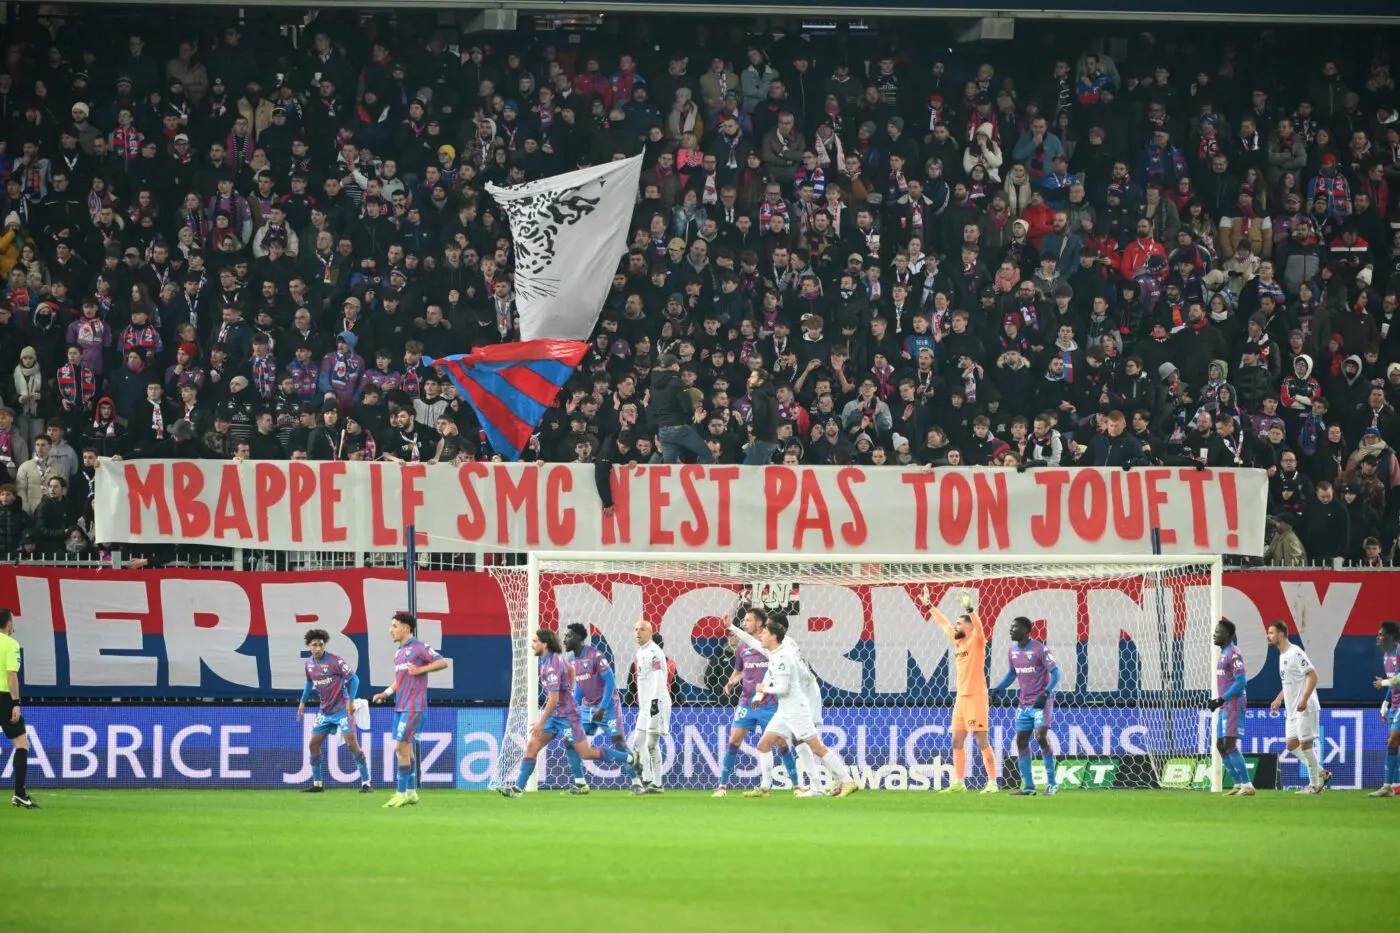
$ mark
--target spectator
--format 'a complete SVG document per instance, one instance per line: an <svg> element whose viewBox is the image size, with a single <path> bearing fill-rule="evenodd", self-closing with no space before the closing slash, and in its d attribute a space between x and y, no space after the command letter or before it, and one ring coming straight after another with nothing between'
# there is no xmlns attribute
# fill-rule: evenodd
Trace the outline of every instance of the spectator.
<svg viewBox="0 0 1400 933"><path fill-rule="evenodd" d="M1322 481L1316 484L1314 499L1305 512L1305 537L1308 554L1314 562L1329 563L1346 557L1349 553L1351 536L1349 515L1345 505L1335 500L1333 483Z"/></svg>
<svg viewBox="0 0 1400 933"><path fill-rule="evenodd" d="M1302 567L1308 563L1308 555L1294 528L1295 518L1288 514L1281 514L1273 517L1274 536L1267 546L1264 558L1266 564L1285 567Z"/></svg>

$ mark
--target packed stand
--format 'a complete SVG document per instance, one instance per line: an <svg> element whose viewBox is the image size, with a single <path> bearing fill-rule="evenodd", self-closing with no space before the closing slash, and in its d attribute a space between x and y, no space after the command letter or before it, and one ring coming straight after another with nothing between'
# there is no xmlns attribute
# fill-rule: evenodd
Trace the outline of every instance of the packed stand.
<svg viewBox="0 0 1400 933"><path fill-rule="evenodd" d="M1094 465L1256 466L1270 472L1271 562L1396 561L1400 502L1400 104L1384 47L1278 71L1268 46L1188 59L1143 34L1122 62L1078 48L1018 57L1015 73L889 46L859 51L836 38L818 47L796 37L759 45L705 34L705 50L657 40L643 23L631 39L584 45L447 44L448 35L381 30L373 19L358 28L306 30L307 48L250 42L239 27L160 43L132 33L116 55L65 27L8 48L0 80L4 233L0 240L0 367L14 375L0 387L0 551L83 549L98 456L369 459L447 463L496 456L454 386L422 361L517 338L509 230L483 183L511 184L640 153L645 160L630 250L620 264L585 361L525 455L552 461L863 464L899 467Z"/></svg>

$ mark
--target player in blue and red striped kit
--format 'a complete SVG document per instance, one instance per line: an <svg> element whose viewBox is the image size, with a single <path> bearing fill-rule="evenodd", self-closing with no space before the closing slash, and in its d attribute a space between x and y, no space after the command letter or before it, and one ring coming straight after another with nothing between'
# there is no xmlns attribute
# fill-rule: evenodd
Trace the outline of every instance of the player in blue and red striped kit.
<svg viewBox="0 0 1400 933"><path fill-rule="evenodd" d="M729 693L737 685L741 686L739 700L732 723L729 743L724 756L720 783L713 796L719 799L726 796L744 739L750 733L762 736L777 710L777 697L757 691L767 674L768 658L763 652L739 642L735 648L735 671L725 686L725 693ZM744 796L769 797L772 783L772 753L760 753L761 780L759 789L744 792ZM767 612L760 608L751 608L745 612L742 623L745 630L756 637L768 620ZM785 741L777 747L796 790L799 782L797 766L793 751Z"/></svg>
<svg viewBox="0 0 1400 933"><path fill-rule="evenodd" d="M1389 797L1400 796L1400 623L1388 620L1381 623L1376 642L1383 652L1383 667L1385 676L1374 678L1374 688L1387 690L1381 708L1381 715L1388 725L1388 738L1385 762L1385 782L1380 789L1367 796L1372 797Z"/></svg>
<svg viewBox="0 0 1400 933"><path fill-rule="evenodd" d="M322 748L327 735L342 735L357 766L362 793L372 792L368 762L358 742L355 726L354 702L359 689L359 677L344 659L325 650L330 634L324 630L314 629L306 633L305 642L311 654L305 665L306 682L297 711L297 721L303 720L307 701L314 695L318 698L319 713L312 728L309 748L313 782L304 792L319 793L324 791L323 778Z"/></svg>
<svg viewBox="0 0 1400 933"><path fill-rule="evenodd" d="M625 740L621 728L621 707L616 688L615 673L607 655L594 646L586 644L589 635L588 628L578 622L568 626L564 639L564 648L570 655L574 678L573 698L578 707L584 733L589 736L600 733L616 748L625 749ZM574 780L564 795L585 795L589 792L581 758L573 747L568 746L565 753Z"/></svg>
<svg viewBox="0 0 1400 933"><path fill-rule="evenodd" d="M543 628L536 631L531 641L531 652L539 659L538 678L545 702L538 718L532 725L528 742L515 784L497 789L504 797L517 798L521 796L536 766L537 756L558 736L574 749L582 760L604 760L623 765L633 773L638 762L637 754L612 747L600 748L589 744L581 722L574 696L574 670L563 655L563 647L556 632Z"/></svg>
<svg viewBox="0 0 1400 933"><path fill-rule="evenodd" d="M1047 777L1046 796L1057 793L1055 761L1049 741L1048 730L1053 707L1053 693L1059 683L1061 672L1053 655L1042 643L1031 638L1032 621L1023 615L1014 619L1009 633L1013 643L1008 652L1010 669L994 690L1002 691L1014 681L1018 684L1019 694L1015 725L1021 786L1013 795L1031 796L1036 794L1030 750L1030 736L1034 732L1042 757Z"/></svg>
<svg viewBox="0 0 1400 933"><path fill-rule="evenodd" d="M1216 668L1216 696L1208 701L1208 709L1218 713L1215 731L1217 748L1221 756L1224 769L1231 777L1234 786L1226 795L1253 796L1255 792L1239 743L1244 734L1244 720L1247 708L1247 674L1245 661L1236 642L1236 626L1230 620L1223 618L1217 622L1213 638L1215 645L1221 649Z"/></svg>
<svg viewBox="0 0 1400 933"><path fill-rule="evenodd" d="M391 637L399 647L395 656L395 680L392 686L374 697L376 703L395 697L395 712L393 735L396 745L397 771L396 792L384 806L390 809L418 803L413 766L413 742L427 709L428 676L433 672L445 669L449 663L439 653L416 638L417 620L412 613L401 611L394 614L390 629Z"/></svg>

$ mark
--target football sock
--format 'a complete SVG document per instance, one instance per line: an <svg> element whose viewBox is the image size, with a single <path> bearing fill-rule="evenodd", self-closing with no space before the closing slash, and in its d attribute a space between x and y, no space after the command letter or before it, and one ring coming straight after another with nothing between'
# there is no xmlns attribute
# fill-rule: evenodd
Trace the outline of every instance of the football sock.
<svg viewBox="0 0 1400 933"><path fill-rule="evenodd" d="M792 786L797 786L799 782L799 774L797 764L794 753L790 745L784 746L780 753L782 764L787 773Z"/></svg>
<svg viewBox="0 0 1400 933"><path fill-rule="evenodd" d="M1042 760L1046 771L1047 781L1048 785L1052 786L1057 785L1055 756L1051 753L1047 751L1042 753Z"/></svg>
<svg viewBox="0 0 1400 933"><path fill-rule="evenodd" d="M323 782L323 762L321 756L317 755L312 762L312 773L313 783L318 785Z"/></svg>
<svg viewBox="0 0 1400 933"><path fill-rule="evenodd" d="M773 781L773 752L759 752L759 758L761 770L760 787L765 789L771 788Z"/></svg>
<svg viewBox="0 0 1400 933"><path fill-rule="evenodd" d="M1322 787L1322 770L1319 763L1316 747L1304 748L1299 747L1298 754L1306 767L1309 785L1315 787Z"/></svg>
<svg viewBox="0 0 1400 933"><path fill-rule="evenodd" d="M659 787L662 781L663 765L663 757L660 744L660 733L648 733L648 752L651 764L651 783Z"/></svg>
<svg viewBox="0 0 1400 933"><path fill-rule="evenodd" d="M797 745L796 754L807 774L809 786L816 790L821 790L823 782L823 775L820 766L810 748L806 743Z"/></svg>
<svg viewBox="0 0 1400 933"><path fill-rule="evenodd" d="M519 772L515 784L518 789L524 790L529 780L535 769L536 764L536 760L532 758L524 758L521 762Z"/></svg>
<svg viewBox="0 0 1400 933"><path fill-rule="evenodd" d="M1022 788L1031 790L1035 789L1030 757L1029 753L1018 755L1018 767L1022 781Z"/></svg>
<svg viewBox="0 0 1400 933"><path fill-rule="evenodd" d="M852 779L849 771L839 755L834 751L828 750L821 760L840 783L847 783Z"/></svg>
<svg viewBox="0 0 1400 933"><path fill-rule="evenodd" d="M1247 764L1242 753L1237 747L1228 755L1228 760L1232 763L1234 780L1239 785L1246 785L1250 784L1250 779Z"/></svg>
<svg viewBox="0 0 1400 933"><path fill-rule="evenodd" d="M406 792L412 792L416 790L417 780L416 767L415 763L411 761L409 765L401 769L405 772L405 778Z"/></svg>
<svg viewBox="0 0 1400 933"><path fill-rule="evenodd" d="M1385 762L1386 782L1392 784L1400 782L1400 751L1392 750L1388 750L1386 756ZM18 762L16 765L16 774L18 777L19 772Z"/></svg>
<svg viewBox="0 0 1400 933"><path fill-rule="evenodd" d="M16 748L13 753L12 758L14 785L14 795L22 798L26 798L26 785L29 750L25 748Z"/></svg>
<svg viewBox="0 0 1400 933"><path fill-rule="evenodd" d="M565 753L570 771L576 783L584 783L584 773L583 762L577 750L572 746L566 746Z"/></svg>
<svg viewBox="0 0 1400 933"><path fill-rule="evenodd" d="M370 773L366 755L362 749L353 756L355 761L361 783L368 783L370 780Z"/></svg>
<svg viewBox="0 0 1400 933"><path fill-rule="evenodd" d="M953 749L953 764L954 774L953 781L959 783L963 782L967 774L967 759L965 747L961 745L955 745Z"/></svg>
<svg viewBox="0 0 1400 933"><path fill-rule="evenodd" d="M413 784L413 764L397 766L397 785L399 793L406 793L414 789Z"/></svg>
<svg viewBox="0 0 1400 933"><path fill-rule="evenodd" d="M736 767L739 753L739 749L731 745L726 750L724 755L720 785L726 787L730 784Z"/></svg>
<svg viewBox="0 0 1400 933"><path fill-rule="evenodd" d="M625 765L628 759L628 751L624 748L609 747L600 747L601 757L602 759L612 763L619 763Z"/></svg>
<svg viewBox="0 0 1400 933"><path fill-rule="evenodd" d="M997 767L995 750L990 747L986 747L981 749L982 760L987 774L987 782L995 785L997 776Z"/></svg>

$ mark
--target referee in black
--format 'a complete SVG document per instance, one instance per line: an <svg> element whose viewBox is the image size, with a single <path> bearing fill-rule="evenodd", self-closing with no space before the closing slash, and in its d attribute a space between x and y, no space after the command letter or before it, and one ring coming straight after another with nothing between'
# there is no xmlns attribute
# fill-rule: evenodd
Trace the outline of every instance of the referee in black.
<svg viewBox="0 0 1400 933"><path fill-rule="evenodd" d="M14 621L12 612L6 608L0 608L0 730L14 745L13 762L14 787L13 806L25 809L41 809L28 795L26 785L29 751L26 728L20 705L19 674L20 668L20 644L13 636Z"/></svg>

